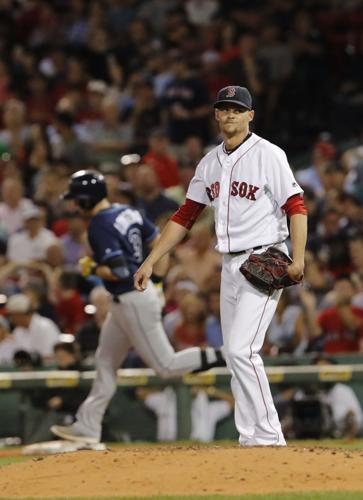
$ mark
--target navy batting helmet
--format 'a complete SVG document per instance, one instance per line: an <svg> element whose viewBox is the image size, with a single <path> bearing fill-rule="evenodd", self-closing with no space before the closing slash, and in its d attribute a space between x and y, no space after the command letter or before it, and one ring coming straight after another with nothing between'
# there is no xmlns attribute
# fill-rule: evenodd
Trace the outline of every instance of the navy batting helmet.
<svg viewBox="0 0 363 500"><path fill-rule="evenodd" d="M81 170L72 175L69 182L69 188L67 192L63 193L62 198L65 199L74 199L81 208L88 210L92 209L98 202L107 197L107 188L103 175L96 171L92 170Z"/></svg>

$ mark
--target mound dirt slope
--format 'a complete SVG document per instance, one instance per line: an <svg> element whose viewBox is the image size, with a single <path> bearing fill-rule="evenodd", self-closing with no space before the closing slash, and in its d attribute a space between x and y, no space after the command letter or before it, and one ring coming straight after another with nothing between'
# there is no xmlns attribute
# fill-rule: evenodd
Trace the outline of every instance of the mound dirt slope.
<svg viewBox="0 0 363 500"><path fill-rule="evenodd" d="M128 496L208 494L221 494L240 495L246 493L263 493L288 491L363 490L363 452L316 448L258 448L179 446L157 447L135 447L99 452L85 451L34 459L27 462L11 464L1 468L0 479L0 498L28 496L42 499L55 496Z"/></svg>

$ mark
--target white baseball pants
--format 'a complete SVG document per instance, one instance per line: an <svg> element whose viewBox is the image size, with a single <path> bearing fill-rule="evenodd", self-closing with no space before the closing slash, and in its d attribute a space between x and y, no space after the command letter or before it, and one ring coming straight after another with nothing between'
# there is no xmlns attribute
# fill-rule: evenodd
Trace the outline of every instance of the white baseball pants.
<svg viewBox="0 0 363 500"><path fill-rule="evenodd" d="M286 445L272 397L268 381L259 352L263 345L266 331L275 312L281 291L276 291L270 296L259 291L248 282L239 270L242 263L248 258L248 253L237 256L225 255L223 261L221 287L221 318L224 343L224 352L232 377L231 386L235 401L235 424L240 436L239 440L240 444L245 446L268 445L282 446ZM282 244L277 247L286 252L286 245ZM264 252L265 248L258 251Z"/></svg>
<svg viewBox="0 0 363 500"><path fill-rule="evenodd" d="M96 354L96 364L97 374L90 393L78 410L74 428L82 434L100 439L104 413L116 389L116 372L124 360L130 347L133 346L142 359L162 377L176 377L201 367L201 351L199 347L190 348L179 352L175 352L168 339L161 322L161 306L154 286L150 281L148 287L144 292L133 291L119 296L119 303L112 303L111 310L106 319L101 331L99 345ZM214 349L210 348L206 355L214 356Z"/></svg>

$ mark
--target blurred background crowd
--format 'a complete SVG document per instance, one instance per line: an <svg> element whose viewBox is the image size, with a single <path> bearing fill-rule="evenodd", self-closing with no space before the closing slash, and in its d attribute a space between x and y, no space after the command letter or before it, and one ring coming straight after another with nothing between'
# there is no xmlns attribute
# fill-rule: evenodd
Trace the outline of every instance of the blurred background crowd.
<svg viewBox="0 0 363 500"><path fill-rule="evenodd" d="M201 157L220 140L213 118L212 105L218 90L227 84L247 85L254 98L255 117L253 130L284 148L303 189L309 213L309 234L304 285L285 291L265 341L264 354L271 357L287 352L292 357L306 352L339 353L363 352L363 2L358 0L151 0L0 0L0 365L29 369L50 364L70 369L92 364L100 329L111 300L96 277L82 278L77 260L89 253L86 235L87 223L74 208L59 201L60 194L66 189L69 175L82 168L96 168L106 176L110 201L133 204L161 228L183 200L189 182ZM222 342L219 315L219 270L222 258L216 253L211 214L207 211L174 253L164 285L164 327L176 350L195 345L219 346ZM142 361L131 351L125 366L142 366Z"/></svg>

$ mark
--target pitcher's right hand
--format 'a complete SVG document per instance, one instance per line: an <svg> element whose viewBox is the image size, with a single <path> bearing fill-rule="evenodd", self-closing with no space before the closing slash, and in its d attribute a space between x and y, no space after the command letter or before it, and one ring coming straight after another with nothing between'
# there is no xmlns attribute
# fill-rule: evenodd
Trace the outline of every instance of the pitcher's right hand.
<svg viewBox="0 0 363 500"><path fill-rule="evenodd" d="M137 271L134 275L134 285L135 289L142 292L142 291L146 290L148 282L152 274L152 266L146 262L144 262Z"/></svg>

